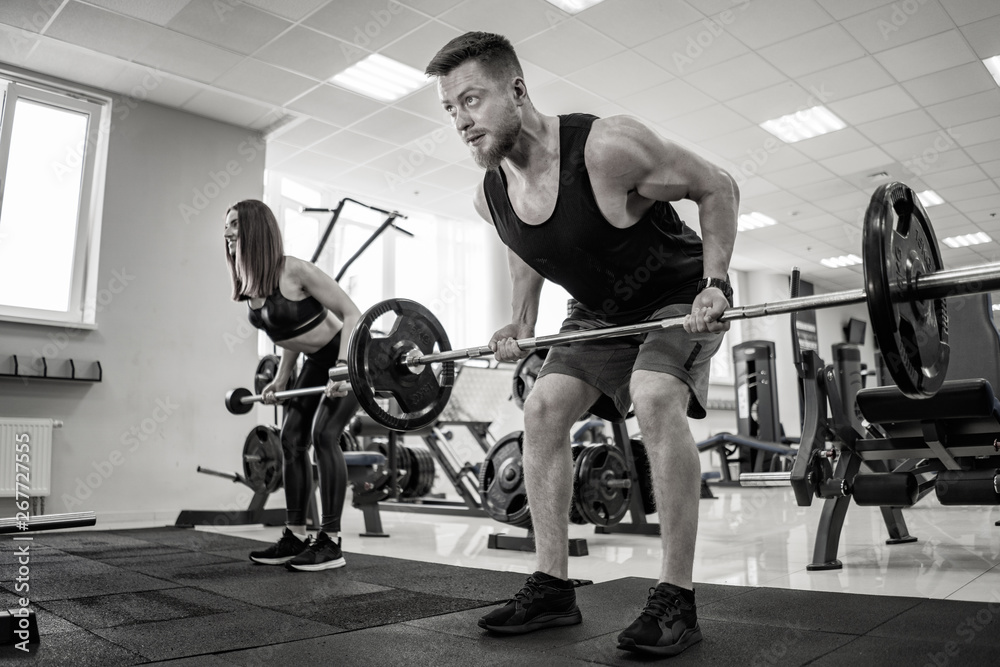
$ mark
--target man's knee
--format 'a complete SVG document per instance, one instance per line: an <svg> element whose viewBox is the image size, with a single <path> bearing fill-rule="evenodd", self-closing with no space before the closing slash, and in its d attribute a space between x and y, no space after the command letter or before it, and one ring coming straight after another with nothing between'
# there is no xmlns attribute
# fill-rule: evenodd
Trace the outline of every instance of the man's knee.
<svg viewBox="0 0 1000 667"><path fill-rule="evenodd" d="M581 400L572 394L556 390L546 385L536 385L526 399L524 405L524 417L526 428L530 429L537 426L549 426L567 430L572 426L587 409L589 405L582 408L578 407Z"/></svg>
<svg viewBox="0 0 1000 667"><path fill-rule="evenodd" d="M686 419L687 408L690 397L690 391L686 383L677 377L665 374L646 374L638 378L634 377L630 389L631 396L636 414L641 420L646 417L654 418L659 421L666 420Z"/></svg>

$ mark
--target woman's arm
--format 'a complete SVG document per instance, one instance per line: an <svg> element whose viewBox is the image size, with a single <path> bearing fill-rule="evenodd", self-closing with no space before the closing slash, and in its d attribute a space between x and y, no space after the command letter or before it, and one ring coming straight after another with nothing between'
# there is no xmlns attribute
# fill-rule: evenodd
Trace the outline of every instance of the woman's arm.
<svg viewBox="0 0 1000 667"><path fill-rule="evenodd" d="M337 282L324 272L313 264L296 258L288 257L286 261L292 270L292 275L297 278L305 292L315 298L326 308L335 314L343 323L338 359L346 360L350 336L359 321L361 313L358 308Z"/></svg>

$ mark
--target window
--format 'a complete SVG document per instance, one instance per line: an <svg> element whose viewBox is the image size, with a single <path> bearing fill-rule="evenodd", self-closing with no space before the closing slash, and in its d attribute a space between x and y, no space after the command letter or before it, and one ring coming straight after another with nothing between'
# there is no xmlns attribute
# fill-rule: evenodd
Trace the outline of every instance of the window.
<svg viewBox="0 0 1000 667"><path fill-rule="evenodd" d="M109 118L110 102L98 103L10 78L0 80L3 99L0 108L0 319L75 326L94 325L97 308L97 270L100 224L108 132L101 132L102 120Z"/></svg>

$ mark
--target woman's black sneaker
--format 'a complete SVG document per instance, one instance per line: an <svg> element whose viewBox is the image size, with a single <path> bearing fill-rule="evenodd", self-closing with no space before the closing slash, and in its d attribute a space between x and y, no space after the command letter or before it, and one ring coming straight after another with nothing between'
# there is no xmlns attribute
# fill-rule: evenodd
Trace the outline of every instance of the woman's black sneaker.
<svg viewBox="0 0 1000 667"><path fill-rule="evenodd" d="M307 548L309 539L302 540L296 536L286 527L277 543L265 549L251 552L250 559L257 563L269 565L279 565L288 562Z"/></svg>
<svg viewBox="0 0 1000 667"><path fill-rule="evenodd" d="M668 583L662 583L651 589L643 614L618 636L618 649L666 656L675 655L703 639L698 623L693 593Z"/></svg>
<svg viewBox="0 0 1000 667"><path fill-rule="evenodd" d="M582 615L576 604L575 590L572 582L553 577L541 572L536 572L529 576L525 585L505 606L490 613L480 619L478 623L479 627L499 634L521 634L541 629L578 624L582 622Z"/></svg>
<svg viewBox="0 0 1000 667"><path fill-rule="evenodd" d="M287 562L286 568L301 571L317 571L342 567L346 564L340 545L340 537L335 543L325 532L320 531L305 550Z"/></svg>

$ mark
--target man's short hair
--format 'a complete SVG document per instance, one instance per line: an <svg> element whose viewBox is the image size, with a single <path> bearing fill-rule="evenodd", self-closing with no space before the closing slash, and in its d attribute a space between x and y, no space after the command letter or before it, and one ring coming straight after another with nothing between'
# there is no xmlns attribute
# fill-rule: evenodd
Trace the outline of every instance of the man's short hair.
<svg viewBox="0 0 1000 667"><path fill-rule="evenodd" d="M447 75L467 61L472 60L478 61L489 77L494 80L500 81L509 79L515 76L523 78L523 71L513 47L508 39L501 35L484 32L468 32L453 39L438 51L425 70L426 75L439 77Z"/></svg>

